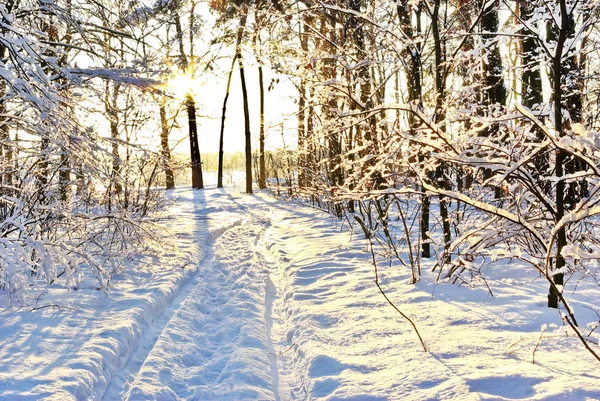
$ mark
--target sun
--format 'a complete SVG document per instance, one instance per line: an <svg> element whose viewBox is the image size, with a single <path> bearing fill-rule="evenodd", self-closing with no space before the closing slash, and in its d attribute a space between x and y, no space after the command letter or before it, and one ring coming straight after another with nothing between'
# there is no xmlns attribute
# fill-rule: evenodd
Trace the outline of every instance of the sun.
<svg viewBox="0 0 600 401"><path fill-rule="evenodd" d="M189 73L179 73L172 76L164 83L164 87L167 91L175 96L180 99L182 99L189 94L193 94L198 83L196 79Z"/></svg>

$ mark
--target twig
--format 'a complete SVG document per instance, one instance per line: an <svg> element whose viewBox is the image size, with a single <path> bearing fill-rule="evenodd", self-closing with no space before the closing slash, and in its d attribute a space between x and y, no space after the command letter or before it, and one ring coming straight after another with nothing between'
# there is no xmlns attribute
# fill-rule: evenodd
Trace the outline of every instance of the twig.
<svg viewBox="0 0 600 401"><path fill-rule="evenodd" d="M30 311L31 312L51 307L57 309L63 309L76 310L76 308L65 306L58 305L54 304L48 304L46 305L32 308Z"/></svg>
<svg viewBox="0 0 600 401"><path fill-rule="evenodd" d="M566 314L565 315L564 313L563 318L575 332L578 337L590 353L599 361L600 361L600 357L589 345L585 339L581 334L576 326L574 325Z"/></svg>
<svg viewBox="0 0 600 401"><path fill-rule="evenodd" d="M539 345L541 342L543 335L547 328L547 326L543 324L542 329L540 335L536 344L532 352L532 364L535 364L535 353L539 346Z"/></svg>

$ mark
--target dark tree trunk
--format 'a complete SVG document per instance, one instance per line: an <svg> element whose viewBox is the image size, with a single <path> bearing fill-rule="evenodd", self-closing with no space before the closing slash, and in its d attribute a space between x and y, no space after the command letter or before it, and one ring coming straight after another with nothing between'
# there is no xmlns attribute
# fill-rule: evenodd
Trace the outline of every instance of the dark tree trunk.
<svg viewBox="0 0 600 401"><path fill-rule="evenodd" d="M260 106L260 120L259 143L259 174L258 185L260 189L266 188L266 177L265 154L265 121L264 98L265 97L264 90L264 81L262 64L259 63L258 69L259 75Z"/></svg>
<svg viewBox="0 0 600 401"><path fill-rule="evenodd" d="M223 185L223 174L224 140L224 134L226 114L228 100L230 92L231 81L237 57L238 57L237 52L233 58L231 66L229 71L228 76L226 91L223 103L222 112L219 145L218 173L218 178L217 187L222 189Z"/></svg>
<svg viewBox="0 0 600 401"><path fill-rule="evenodd" d="M69 187L70 183L70 173L71 171L69 158L68 153L66 149L62 149L60 155L59 178L59 194L60 200L64 202L68 201L70 193Z"/></svg>
<svg viewBox="0 0 600 401"><path fill-rule="evenodd" d="M487 61L483 63L484 95L485 96L484 103L489 106L504 104L507 93L502 75L502 60L499 47L494 44L489 50ZM499 26L498 4L495 2L487 2L487 5L483 11L481 22L481 27L484 32L481 37L487 44L496 38ZM498 126L493 126L488 134L494 134L498 132Z"/></svg>
<svg viewBox="0 0 600 401"><path fill-rule="evenodd" d="M161 103L159 113L160 111L161 129L161 152L163 168L165 173L165 185L167 190L175 188L174 175L171 165L171 156L169 144L169 131L168 122L166 114L166 110L164 100Z"/></svg>
<svg viewBox="0 0 600 401"><path fill-rule="evenodd" d="M571 120L565 122L569 126L566 128L571 129L573 124L583 122L583 94L585 90L584 78L586 65L586 60L585 39L582 44L583 49L579 54L569 57L562 64L563 71L562 76L564 87L568 88L568 93L564 93L564 99L565 107L568 111ZM585 178L577 180L573 180L567 185L565 197L566 207L570 210L574 209L577 203L588 195L588 184ZM566 174L572 174L587 170L588 166L583 160L574 156L569 156L565 163L565 170ZM574 16L570 13L567 35L570 39L575 36L575 25ZM585 9L583 17L583 24L587 24L590 16L589 10Z"/></svg>
<svg viewBox="0 0 600 401"><path fill-rule="evenodd" d="M301 76L299 88L298 111L298 187L303 189L306 185L305 179L306 167L306 134L305 130L306 116L306 79Z"/></svg>
<svg viewBox="0 0 600 401"><path fill-rule="evenodd" d="M337 74L333 56L336 50L332 44L337 41L336 24L335 19L331 18L329 25L326 17L322 15L320 23L320 31L323 38L327 38L321 40L321 49L326 56L323 58L321 71L325 81L329 81L335 79ZM330 185L334 187L341 185L344 181L341 163L342 144L339 134L333 130L327 133L327 142L329 157L328 169ZM331 123L336 117L333 112L337 107L337 102L334 96L328 96L326 111L327 117L327 121ZM341 207L335 205L336 216L341 217Z"/></svg>
<svg viewBox="0 0 600 401"><path fill-rule="evenodd" d="M201 157L199 149L197 128L196 115L196 107L195 102L191 94L188 94L186 98L186 103L188 118L189 129L190 151L192 175L192 187L195 189L202 189L204 188L201 164Z"/></svg>
<svg viewBox="0 0 600 401"><path fill-rule="evenodd" d="M345 30L349 35L356 46L356 57L358 61L367 61L368 57L365 44L365 37L362 19L353 14L348 17L347 25ZM367 64L358 69L360 101L359 108L366 110L372 109L374 105L371 94L371 83L370 66ZM368 119L369 125L363 128L357 126L358 134L357 138L363 143L368 143L367 148L361 152L361 156L368 154L376 154L377 124L375 113ZM360 15L363 4L363 0L349 0L350 9Z"/></svg>
<svg viewBox="0 0 600 401"><path fill-rule="evenodd" d="M11 192L11 188L13 184L12 166L13 152L9 133L9 129L6 106L5 102L0 100L0 157L2 157L2 162L0 178L0 184L2 188L0 195L7 195ZM5 91L5 84L0 82L0 98L2 98Z"/></svg>
<svg viewBox="0 0 600 401"><path fill-rule="evenodd" d="M441 0L436 0L434 6L432 14L432 33L434 41L435 55L435 78L436 100L436 108L434 118L435 122L439 125L440 129L444 131L444 127L441 123L445 120L444 102L445 90L445 76L443 72L445 68L443 46L439 24L439 12L441 8ZM451 237L451 232L448 207L445 197L440 195L439 198L440 214L444 237L444 252L443 263L448 263L452 260L449 252ZM440 162L440 164L436 169L435 177L437 186L446 190L451 189L450 184L445 174L446 168L444 164Z"/></svg>
<svg viewBox="0 0 600 401"><path fill-rule="evenodd" d="M226 91L223 103L222 112L220 136L219 151L218 179L217 188L223 188L223 168L224 146L224 134L226 114L228 100L230 92L231 81L237 58L241 57L241 46L247 18L247 12L241 15L237 34L235 50L235 54L232 60L232 63L228 75Z"/></svg>
<svg viewBox="0 0 600 401"><path fill-rule="evenodd" d="M565 78L571 71L565 70L562 61L562 55L565 44L570 37L574 35L574 27L575 23L572 15L568 13L566 0L559 0L560 12L560 26L555 26L556 48L552 63L551 75L554 112L554 127L560 138L565 135L565 126L570 122L563 120L562 112L564 108L562 102L568 99L568 93L563 98L563 87ZM556 222L560 221L565 215L568 204L565 194L565 165L568 155L564 149L558 149L556 154L555 171L557 180L556 187ZM567 244L566 228L562 226L556 234L555 271L561 271L566 264L562 251ZM548 296L548 307L557 308L560 296L551 285ZM563 272L556 272L552 277L557 288L562 289L564 282L564 276ZM567 68L572 67L567 63Z"/></svg>
<svg viewBox="0 0 600 401"><path fill-rule="evenodd" d="M119 132L118 99L120 91L120 84L115 84L112 89L112 94L110 90L111 83L106 82L105 108L109 120L111 139L112 160L111 187L114 192L118 194L122 192L122 186L120 178L121 166L121 161L119 155L119 146L118 142L119 138Z"/></svg>
<svg viewBox="0 0 600 401"><path fill-rule="evenodd" d="M251 140L250 121L248 97L244 68L242 57L238 57L238 64L240 72L241 84L243 101L245 132L245 150L246 172L246 193L250 194L253 193L252 186L252 159Z"/></svg>
<svg viewBox="0 0 600 401"><path fill-rule="evenodd" d="M39 186L38 194L39 192L38 199L40 203L45 204L49 202L49 186L48 188L49 180L49 171L48 150L50 142L46 134L41 138L40 145L40 154L38 174L37 173Z"/></svg>
<svg viewBox="0 0 600 401"><path fill-rule="evenodd" d="M314 188L314 182L313 178L317 168L315 163L316 157L316 146L314 136L314 109L313 105L314 93L314 87L311 86L308 91L308 96L307 100L308 106L307 112L305 145L306 147L306 161L307 171L311 172L310 176L305 178L307 186Z"/></svg>
<svg viewBox="0 0 600 401"><path fill-rule="evenodd" d="M521 77L522 81L521 97L523 105L531 109L543 102L543 96L542 81L540 63L540 51L536 37L530 36L528 31L523 31L524 36L521 42L522 50L521 58L523 70ZM533 176L540 184L542 191L548 195L550 192L550 186L547 180L542 180L541 178L550 174L548 167L549 165L549 156L545 153L540 153L533 161L535 168ZM527 0L520 0L519 5L519 13L522 20L526 22L532 18L535 6L534 2ZM533 127L532 130L539 142L543 141L544 135L542 131L537 127Z"/></svg>
<svg viewBox="0 0 600 401"><path fill-rule="evenodd" d="M62 202L67 202L70 196L71 164L69 154L69 150L66 146L61 149L59 172L59 195ZM68 63L69 47L66 47L65 51L59 59L58 63L62 68ZM72 43L71 27L67 25L65 35L62 42L68 45ZM67 14L72 17L72 0L66 0L66 6ZM66 90L66 97L70 99L70 94L69 90ZM75 116L74 110L70 109L69 111ZM68 109L68 105L62 104L65 109Z"/></svg>

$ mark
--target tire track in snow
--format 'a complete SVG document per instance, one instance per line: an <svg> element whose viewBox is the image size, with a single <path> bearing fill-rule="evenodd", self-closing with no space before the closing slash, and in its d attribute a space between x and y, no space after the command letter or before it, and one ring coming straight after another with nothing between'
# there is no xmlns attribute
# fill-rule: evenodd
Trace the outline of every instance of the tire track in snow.
<svg viewBox="0 0 600 401"><path fill-rule="evenodd" d="M207 252L199 263L198 271L188 282L184 283L178 293L166 307L160 316L152 322L146 330L138 344L123 367L112 377L102 397L103 400L108 400L123 399L129 391L136 377L150 353L154 348L158 340L173 317L181 307L185 304L192 293L204 276L204 272L209 269L214 260L214 254L212 248L216 240L229 230L241 224L242 220L239 219L219 227L207 233L203 239L199 241ZM198 219L198 216L193 217Z"/></svg>
<svg viewBox="0 0 600 401"><path fill-rule="evenodd" d="M168 324L178 310L187 300L194 289L202 278L203 274L197 274L194 278L185 284L179 293L165 311L150 327L124 367L112 379L102 399L107 400L123 399L125 397L148 356L152 350ZM212 252L207 254L203 262L199 268L203 270L209 267L214 259Z"/></svg>
<svg viewBox="0 0 600 401"><path fill-rule="evenodd" d="M242 224L224 233L215 243L212 263L205 265L197 282L159 335L153 347L148 353L127 395L130 400L146 400L150 399L279 400L277 361L270 335L274 294L275 290L269 277L269 267L260 246L264 232L270 224L269 219L250 212Z"/></svg>

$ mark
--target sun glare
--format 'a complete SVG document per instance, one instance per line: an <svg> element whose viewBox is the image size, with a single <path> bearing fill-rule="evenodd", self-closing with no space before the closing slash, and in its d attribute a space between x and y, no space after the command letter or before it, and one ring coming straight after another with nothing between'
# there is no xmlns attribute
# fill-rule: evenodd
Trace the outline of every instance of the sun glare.
<svg viewBox="0 0 600 401"><path fill-rule="evenodd" d="M196 85L197 85L197 80L193 77L187 73L185 74L178 74L170 78L165 84L165 88L174 95L178 98L183 98L189 93L193 93Z"/></svg>

